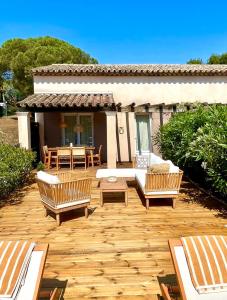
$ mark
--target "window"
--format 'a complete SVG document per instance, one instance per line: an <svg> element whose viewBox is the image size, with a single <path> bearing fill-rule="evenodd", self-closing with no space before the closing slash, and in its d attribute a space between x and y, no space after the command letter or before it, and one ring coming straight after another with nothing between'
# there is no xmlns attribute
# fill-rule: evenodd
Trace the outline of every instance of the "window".
<svg viewBox="0 0 227 300"><path fill-rule="evenodd" d="M151 141L150 118L148 114L143 114L139 115L140 114L136 115L136 120L137 138L136 149L139 154L147 153L150 152L151 148Z"/></svg>
<svg viewBox="0 0 227 300"><path fill-rule="evenodd" d="M73 142L73 145L93 145L93 115L91 114L64 114L64 122L66 127L62 129L62 141L63 145L68 145Z"/></svg>

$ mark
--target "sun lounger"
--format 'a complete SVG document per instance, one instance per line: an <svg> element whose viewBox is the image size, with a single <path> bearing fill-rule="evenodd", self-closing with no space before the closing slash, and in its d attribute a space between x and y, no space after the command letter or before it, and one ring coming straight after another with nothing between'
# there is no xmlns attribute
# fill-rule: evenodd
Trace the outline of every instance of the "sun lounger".
<svg viewBox="0 0 227 300"><path fill-rule="evenodd" d="M179 238L179 240L170 240L169 243L170 250L177 278L182 299L185 300L227 300L227 291L217 291L206 293L199 294L195 288L192 281L186 257L183 246L182 242ZM171 299L168 293L168 289L163 285L161 285L161 289L163 293L163 297L168 300Z"/></svg>
<svg viewBox="0 0 227 300"><path fill-rule="evenodd" d="M27 271L25 277L22 279L23 283L18 290L17 295L17 300L26 300L24 299L34 300L38 299L39 290L42 277L46 259L48 248L48 244L36 244L30 256L30 260L27 265ZM1 261L4 265L4 260L5 256L1 254ZM7 271L7 267L9 266L10 263L6 264L5 265L5 272ZM3 294L0 298L1 299L6 299L8 298L3 298ZM12 261L13 265L15 264ZM19 259L19 254L18 257Z"/></svg>

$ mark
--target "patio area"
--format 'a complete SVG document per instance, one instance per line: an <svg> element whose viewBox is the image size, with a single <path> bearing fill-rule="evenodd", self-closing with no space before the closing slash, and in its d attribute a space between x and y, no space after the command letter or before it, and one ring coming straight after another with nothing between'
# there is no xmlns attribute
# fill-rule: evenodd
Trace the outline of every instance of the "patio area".
<svg viewBox="0 0 227 300"><path fill-rule="evenodd" d="M110 197L105 202L104 206L100 208L98 181L95 177L97 167L84 170L77 171L78 177L92 177L92 198L89 217L85 219L83 210L66 213L62 215L62 223L60 227L56 226L56 222L52 216L45 217L43 207L36 184L29 185L16 194L9 200L7 204L1 207L0 222L0 238L6 240L31 239L40 243L49 243L50 247L47 258L42 284L42 288L49 288L58 286L64 288L64 299L116 299L157 299L160 293L159 282L174 278L174 271L168 246L168 239L191 235L202 235L206 234L227 235L227 229L227 213L221 204L200 191L190 183L183 180L181 187L181 193L177 201L176 208L172 208L171 201L165 200L150 200L150 209L146 213L145 202L136 189L134 185L129 185L128 194L128 206L125 207L123 199Z"/></svg>

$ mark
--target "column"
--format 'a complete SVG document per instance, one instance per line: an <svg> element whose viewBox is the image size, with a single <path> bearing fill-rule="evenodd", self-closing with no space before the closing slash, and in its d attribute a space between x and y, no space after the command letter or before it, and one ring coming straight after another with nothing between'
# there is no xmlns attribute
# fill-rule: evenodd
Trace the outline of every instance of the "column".
<svg viewBox="0 0 227 300"><path fill-rule="evenodd" d="M126 118L126 113L124 112L118 112L117 115L118 125L117 132L119 139L119 144L121 161L124 162L129 161L129 154L128 135Z"/></svg>
<svg viewBox="0 0 227 300"><path fill-rule="evenodd" d="M35 122L39 123L39 136L40 146L40 150L42 150L44 145L45 145L44 132L44 113L37 113L36 111L35 116Z"/></svg>
<svg viewBox="0 0 227 300"><path fill-rule="evenodd" d="M116 131L116 112L106 112L106 122L107 140L107 167L110 168L116 168L117 154L117 150Z"/></svg>
<svg viewBox="0 0 227 300"><path fill-rule="evenodd" d="M135 113L133 112L128 112L129 126L130 138L131 154L131 158L132 160L134 156L135 158L136 152L136 126Z"/></svg>
<svg viewBox="0 0 227 300"><path fill-rule="evenodd" d="M18 132L19 142L20 146L27 149L31 149L31 136L30 117L30 113L28 112L17 112L18 122Z"/></svg>

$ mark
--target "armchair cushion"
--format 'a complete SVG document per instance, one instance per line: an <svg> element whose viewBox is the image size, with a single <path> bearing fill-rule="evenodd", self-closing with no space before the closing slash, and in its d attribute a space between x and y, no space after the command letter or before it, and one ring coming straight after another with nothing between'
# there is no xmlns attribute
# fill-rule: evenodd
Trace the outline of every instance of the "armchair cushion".
<svg viewBox="0 0 227 300"><path fill-rule="evenodd" d="M170 164L168 165L170 166L169 171L171 173L179 173L180 170L179 167L174 165L171 160L167 160L163 162Z"/></svg>
<svg viewBox="0 0 227 300"><path fill-rule="evenodd" d="M59 209L61 208L64 208L72 206L79 205L87 203L90 203L90 199L82 199L84 200L79 200L71 202L60 204L55 207Z"/></svg>
<svg viewBox="0 0 227 300"><path fill-rule="evenodd" d="M150 153L149 156L149 163L150 165L155 164L163 163L163 159L162 158L158 156L153 153Z"/></svg>
<svg viewBox="0 0 227 300"><path fill-rule="evenodd" d="M60 183L60 182L59 178L55 175L52 175L42 171L38 171L40 172L37 172L37 178L49 184L56 184Z"/></svg>
<svg viewBox="0 0 227 300"><path fill-rule="evenodd" d="M155 164L151 165L148 169L148 172L153 173L165 173L169 172L170 166L169 164L164 162L164 163Z"/></svg>

